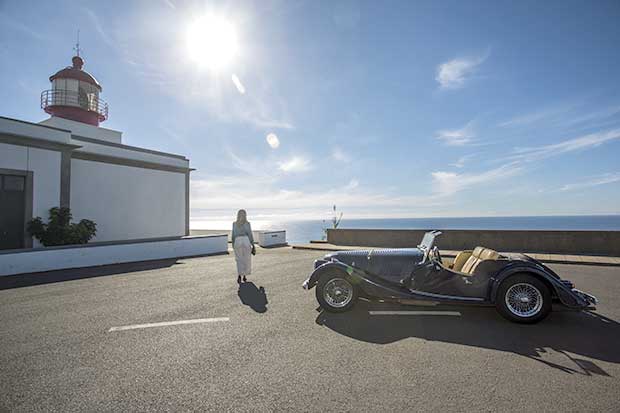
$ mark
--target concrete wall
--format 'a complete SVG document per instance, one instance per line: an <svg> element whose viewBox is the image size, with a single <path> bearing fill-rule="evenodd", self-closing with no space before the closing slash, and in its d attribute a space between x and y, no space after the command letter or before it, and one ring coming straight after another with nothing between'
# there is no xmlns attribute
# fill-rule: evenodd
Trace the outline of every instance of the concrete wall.
<svg viewBox="0 0 620 413"><path fill-rule="evenodd" d="M54 127L71 131L73 134L106 141L116 143L122 143L122 132L95 126L71 120L58 117L51 117L39 123L43 125Z"/></svg>
<svg viewBox="0 0 620 413"><path fill-rule="evenodd" d="M139 161L155 163L162 165L175 166L173 167L185 168L189 167L189 161L185 159L134 150L127 148L103 145L97 143L75 139L71 142L82 146L74 152L81 153L90 153L118 158L135 160Z"/></svg>
<svg viewBox="0 0 620 413"><path fill-rule="evenodd" d="M53 247L15 252L0 253L0 276L95 266L112 264L184 257L223 253L227 252L228 247L226 234L202 237L187 237L168 240L135 242L129 243L117 243L109 245L88 244L79 246Z"/></svg>
<svg viewBox="0 0 620 413"><path fill-rule="evenodd" d="M47 221L49 209L59 205L60 193L60 166L61 156L60 152L56 151L0 143L0 168L33 172L33 217L39 216ZM36 239L33 245L36 247L40 245Z"/></svg>
<svg viewBox="0 0 620 413"><path fill-rule="evenodd" d="M436 245L441 249L450 250L461 250L472 249L476 246L480 245L504 252L520 252L620 256L620 231L560 231L474 230L445 230L438 240ZM426 230L392 230L370 229L328 229L328 242L337 245L386 247L412 247L417 246Z"/></svg>
<svg viewBox="0 0 620 413"><path fill-rule="evenodd" d="M201 230L191 229L190 231L190 235L200 236L204 235L223 234L227 234L228 240L230 243L231 241L232 230ZM257 243L259 238L259 231L252 231L255 243ZM232 223L231 221L231 225L232 227Z"/></svg>
<svg viewBox="0 0 620 413"><path fill-rule="evenodd" d="M71 208L75 222L85 218L94 221L97 225L97 235L92 241L109 241L156 237L177 236L185 235L185 173L155 170L76 159L71 159Z"/></svg>
<svg viewBox="0 0 620 413"><path fill-rule="evenodd" d="M43 127L37 124L27 122L23 122L13 119L0 117L0 132L10 134L46 140L59 143L70 143L71 137L70 131L56 129L52 127Z"/></svg>

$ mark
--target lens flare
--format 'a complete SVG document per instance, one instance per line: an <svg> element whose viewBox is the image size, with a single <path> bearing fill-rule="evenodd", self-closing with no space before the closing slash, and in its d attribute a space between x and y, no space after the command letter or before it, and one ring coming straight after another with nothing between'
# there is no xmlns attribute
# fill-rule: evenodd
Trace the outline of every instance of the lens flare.
<svg viewBox="0 0 620 413"><path fill-rule="evenodd" d="M278 148L280 144L279 138L274 133L270 133L266 136L266 140L270 147L274 149Z"/></svg>

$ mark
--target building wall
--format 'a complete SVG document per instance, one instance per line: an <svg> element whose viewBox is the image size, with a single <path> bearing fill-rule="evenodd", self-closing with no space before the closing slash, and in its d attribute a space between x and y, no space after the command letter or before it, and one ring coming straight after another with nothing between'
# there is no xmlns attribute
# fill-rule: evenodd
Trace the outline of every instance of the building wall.
<svg viewBox="0 0 620 413"><path fill-rule="evenodd" d="M95 126L63 118L53 116L39 123L43 125L69 130L73 134L93 138L115 143L122 143L122 132Z"/></svg>
<svg viewBox="0 0 620 413"><path fill-rule="evenodd" d="M121 147L103 145L100 143L90 142L79 140L72 141L82 146L74 152L79 152L92 153L119 158L129 159L146 162L156 163L162 165L166 165L178 167L188 167L189 160L179 158L138 151Z"/></svg>
<svg viewBox="0 0 620 413"><path fill-rule="evenodd" d="M92 241L110 241L185 235L185 203L186 173L172 172L77 159L71 159L71 208L75 220L90 219L97 223L97 237Z"/></svg>
<svg viewBox="0 0 620 413"><path fill-rule="evenodd" d="M0 143L0 168L27 171L33 171L33 217L39 216L47 220L48 214L50 208L59 206L60 194L60 168L61 152L55 151ZM35 239L33 246L41 246Z"/></svg>

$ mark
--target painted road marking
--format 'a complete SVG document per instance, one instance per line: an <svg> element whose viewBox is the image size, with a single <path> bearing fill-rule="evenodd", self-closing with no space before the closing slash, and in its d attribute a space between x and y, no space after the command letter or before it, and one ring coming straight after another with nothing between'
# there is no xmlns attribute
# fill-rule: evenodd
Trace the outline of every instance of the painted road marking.
<svg viewBox="0 0 620 413"><path fill-rule="evenodd" d="M179 325L192 324L205 323L220 322L229 321L229 317L224 317L222 318L213 318L197 319L183 320L164 322L141 324L131 325L116 327L111 327L107 332L119 331L148 328L168 326Z"/></svg>
<svg viewBox="0 0 620 413"><path fill-rule="evenodd" d="M369 315L434 315L455 316L461 316L461 313L457 311L391 311L387 310L385 311L369 311Z"/></svg>

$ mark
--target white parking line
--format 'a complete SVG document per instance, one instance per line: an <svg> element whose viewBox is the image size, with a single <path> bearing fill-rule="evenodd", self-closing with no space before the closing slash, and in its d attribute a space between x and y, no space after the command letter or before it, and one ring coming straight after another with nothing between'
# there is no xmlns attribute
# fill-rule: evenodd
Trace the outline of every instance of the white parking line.
<svg viewBox="0 0 620 413"><path fill-rule="evenodd" d="M461 313L457 311L391 311L387 310L385 311L369 311L369 315L433 315L454 316L461 316Z"/></svg>
<svg viewBox="0 0 620 413"><path fill-rule="evenodd" d="M190 324L205 323L220 322L229 321L229 317L224 317L222 318L215 318L195 319L174 321L153 323L131 325L116 327L111 327L107 332L119 331L148 328L168 326Z"/></svg>

